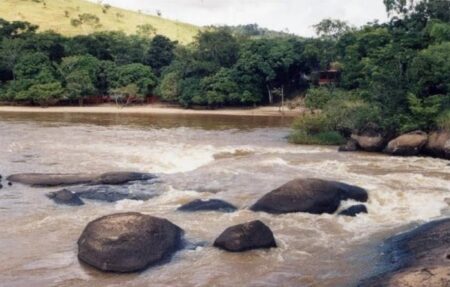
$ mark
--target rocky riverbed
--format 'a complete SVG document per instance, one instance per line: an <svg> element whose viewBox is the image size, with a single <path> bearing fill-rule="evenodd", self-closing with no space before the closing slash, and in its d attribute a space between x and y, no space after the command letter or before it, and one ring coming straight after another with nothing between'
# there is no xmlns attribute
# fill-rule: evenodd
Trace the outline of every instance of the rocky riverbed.
<svg viewBox="0 0 450 287"><path fill-rule="evenodd" d="M295 146L287 144L285 138L289 131L283 122L271 122L266 119L237 122L228 118L200 119L137 118L123 124L122 118L102 115L86 121L70 115L65 117L19 115L9 116L0 114L0 163L3 187L0 191L0 254L5 261L0 268L0 280L8 286L147 286L149 281L155 286L238 286L245 282L245 286L353 286L373 282L396 282L391 272L398 270L415 278L414 272L425 268L437 275L448 266L400 259L402 264L387 264L383 255L389 239L424 223L450 216L450 171L445 160L431 158L386 156L374 153L338 153L336 148ZM159 246L156 250L167 251L137 262L136 268L110 270L109 258L117 258L117 253L110 253L101 261L95 262L81 254L99 252L91 242L115 243L124 235L133 237L133 229L122 229L120 224L108 224L111 215L121 216L110 220L133 222L139 230L157 230L174 225L167 234L174 244ZM67 179L74 180L74 175L84 177L82 182L59 182L58 186L15 181L9 187L7 177L11 174L31 174L51 174L51 178L61 181L60 173ZM116 181L101 175L119 171L131 171L150 176ZM80 199L83 204L66 205L56 201ZM276 206L277 212L252 207L260 201L265 208ZM118 275L98 270L125 272L144 269L144 271ZM416 246L422 239L406 240L408 246ZM445 253L441 247L419 252ZM285 207L283 199L290 203L297 198L299 204ZM149 237L145 241L158 243ZM100 221L102 225L89 225Z"/></svg>

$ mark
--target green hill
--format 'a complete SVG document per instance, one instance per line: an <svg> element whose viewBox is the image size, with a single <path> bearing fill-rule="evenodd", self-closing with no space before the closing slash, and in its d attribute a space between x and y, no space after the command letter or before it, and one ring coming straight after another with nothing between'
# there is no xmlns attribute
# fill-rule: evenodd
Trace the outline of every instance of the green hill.
<svg viewBox="0 0 450 287"><path fill-rule="evenodd" d="M200 28L190 24L169 20L156 16L149 15L81 0L1 0L0 9L0 18L10 21L27 21L33 24L39 25L41 31L50 30L69 36L84 34L100 31L122 31L128 34L135 34L138 30L140 26L149 28L159 34L167 36L173 40L177 40L182 43L190 43Z"/></svg>

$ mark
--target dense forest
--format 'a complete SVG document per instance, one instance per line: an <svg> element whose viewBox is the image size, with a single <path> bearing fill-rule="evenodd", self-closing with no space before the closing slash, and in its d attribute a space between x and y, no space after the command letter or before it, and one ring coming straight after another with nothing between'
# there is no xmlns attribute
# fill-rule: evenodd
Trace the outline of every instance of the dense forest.
<svg viewBox="0 0 450 287"><path fill-rule="evenodd" d="M231 27L209 27L199 33L194 42L188 45L180 45L161 35L150 36L145 34L129 35L119 32L104 32L68 37L51 32L37 33L38 27L26 22L10 22L0 19L0 102L31 105L84 104L98 97L124 101L143 101L149 96L187 107L198 106L218 108L224 106L249 106L270 104L298 96L304 96L306 105L311 111L296 122L296 131L292 137L292 141L308 143L337 143L352 130L371 125L394 132L418 129L450 128L450 0L409 1L403 0L384 0L391 19L386 23L372 22L356 29L339 20L326 19L314 26L319 37L303 38L285 33L275 33L254 25ZM340 80L328 85L317 86L319 72L328 69L339 70Z"/></svg>

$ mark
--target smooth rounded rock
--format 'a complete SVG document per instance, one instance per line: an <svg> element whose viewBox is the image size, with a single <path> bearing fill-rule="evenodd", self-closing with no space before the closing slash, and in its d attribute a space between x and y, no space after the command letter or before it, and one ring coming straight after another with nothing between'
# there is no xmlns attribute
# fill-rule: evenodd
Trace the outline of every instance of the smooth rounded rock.
<svg viewBox="0 0 450 287"><path fill-rule="evenodd" d="M298 179L289 182L265 195L254 204L250 209L254 211L262 211L270 213L278 214L298 212L303 212L315 214L330 213L334 213L339 207L341 200L353 199L362 202L367 201L368 197L367 191L359 187L339 182L310 178Z"/></svg>
<svg viewBox="0 0 450 287"><path fill-rule="evenodd" d="M64 186L82 184L89 183L97 177L95 175L81 174L53 174L31 173L24 173L22 174L17 174L11 175L7 178L10 182L14 182L28 185L33 186L45 187L58 186Z"/></svg>
<svg viewBox="0 0 450 287"><path fill-rule="evenodd" d="M229 212L233 212L237 210L237 208L231 204L222 200L216 199L210 199L206 200L198 199L181 206L181 207L178 208L179 211L190 212L208 211Z"/></svg>
<svg viewBox="0 0 450 287"><path fill-rule="evenodd" d="M47 193L47 197L53 200L55 203L73 206L79 206L84 205L84 202L80 199L78 195L69 190L65 189L54 192Z"/></svg>
<svg viewBox="0 0 450 287"><path fill-rule="evenodd" d="M368 213L367 207L364 205L354 205L340 212L339 215L346 216L354 217L359 214L364 213Z"/></svg>
<svg viewBox="0 0 450 287"><path fill-rule="evenodd" d="M164 260L172 255L180 248L183 231L176 225L165 219L139 213L130 212L114 214L102 217L91 222L85 228L78 241L78 256L81 261L103 271L116 272L134 272L142 270L154 264L160 263Z"/></svg>
<svg viewBox="0 0 450 287"><path fill-rule="evenodd" d="M373 125L369 125L369 126L351 135L351 139L353 139L357 143L357 147L365 151L371 152L375 152L380 151L385 147L386 141L385 136L382 130L378 127Z"/></svg>
<svg viewBox="0 0 450 287"><path fill-rule="evenodd" d="M425 154L435 157L447 159L450 159L450 131L443 130L431 132L429 136L428 141L423 150Z"/></svg>
<svg viewBox="0 0 450 287"><path fill-rule="evenodd" d="M138 181L149 180L156 177L152 174L147 173L125 172L109 172L111 173L97 174L55 174L51 173L47 174L41 173L26 173L10 175L7 179L12 182L15 182L32 186L42 187L61 186L65 186L85 184L92 184L96 185L101 184L118 185L127 183L133 181Z"/></svg>
<svg viewBox="0 0 450 287"><path fill-rule="evenodd" d="M384 151L389 154L403 156L409 156L418 155L427 142L428 141L428 137L427 133L420 131L414 131L400 136L390 141Z"/></svg>
<svg viewBox="0 0 450 287"><path fill-rule="evenodd" d="M214 241L214 246L231 252L240 252L255 249L268 248L277 247L273 234L269 227L259 220L237 225L228 228Z"/></svg>

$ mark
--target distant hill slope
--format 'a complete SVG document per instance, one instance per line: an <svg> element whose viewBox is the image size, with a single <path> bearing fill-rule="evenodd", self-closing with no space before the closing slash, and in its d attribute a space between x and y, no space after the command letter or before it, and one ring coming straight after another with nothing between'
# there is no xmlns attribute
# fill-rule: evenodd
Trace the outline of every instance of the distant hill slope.
<svg viewBox="0 0 450 287"><path fill-rule="evenodd" d="M0 17L10 21L17 20L29 22L40 26L40 31L51 30L66 35L74 36L72 35L86 34L98 31L122 31L128 34L136 34L138 26L150 24L156 29L156 33L167 36L173 40L177 40L181 43L190 43L200 28L196 26L184 23L169 20L156 16L148 15L135 12L114 7L110 7L82 0L0 0ZM85 16L82 21L82 24L76 23L83 14L93 15L97 17Z"/></svg>

